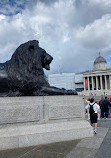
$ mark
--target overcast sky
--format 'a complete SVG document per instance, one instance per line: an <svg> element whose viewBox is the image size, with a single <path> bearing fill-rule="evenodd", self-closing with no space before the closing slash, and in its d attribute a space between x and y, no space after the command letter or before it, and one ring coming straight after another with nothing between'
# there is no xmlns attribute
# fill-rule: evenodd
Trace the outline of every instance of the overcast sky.
<svg viewBox="0 0 111 158"><path fill-rule="evenodd" d="M110 63L111 59L111 0L18 0L0 0L0 62L4 62L10 59L16 48L21 44L30 40L39 40L40 44L40 47L44 48L47 52L47 53L51 54L54 58L51 65L51 69L48 73L45 71L46 74L50 74L64 72L80 72L92 69L94 60L98 55L101 51L101 55L106 58Z"/></svg>

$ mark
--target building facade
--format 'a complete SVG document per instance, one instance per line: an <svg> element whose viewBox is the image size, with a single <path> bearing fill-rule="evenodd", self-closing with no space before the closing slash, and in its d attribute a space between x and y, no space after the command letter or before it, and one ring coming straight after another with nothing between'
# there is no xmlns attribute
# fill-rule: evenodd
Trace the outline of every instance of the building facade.
<svg viewBox="0 0 111 158"><path fill-rule="evenodd" d="M83 81L83 73L76 73L75 76L75 90L78 92L80 92L84 90Z"/></svg>
<svg viewBox="0 0 111 158"><path fill-rule="evenodd" d="M96 96L107 95L111 95L111 68L107 68L107 63L106 59L101 56L101 54L99 54L99 55L95 60L93 66L93 70L90 71L86 71L82 73L65 73L49 75L48 78L49 84L52 86L60 88L64 88L68 90L76 90L80 95L91 96L91 95Z"/></svg>
<svg viewBox="0 0 111 158"><path fill-rule="evenodd" d="M59 88L64 88L68 90L75 90L79 92L84 90L83 81L83 74L81 73L76 73L78 74L72 73L63 73L59 74L56 74L48 75L48 81L51 87L52 86Z"/></svg>
<svg viewBox="0 0 111 158"><path fill-rule="evenodd" d="M94 67L92 71L87 71L83 73L84 83L84 95L88 96L91 95L111 95L111 69L107 68L107 62L105 58L103 58L99 53L99 56L95 59L94 63Z"/></svg>
<svg viewBox="0 0 111 158"><path fill-rule="evenodd" d="M69 90L75 90L75 73L59 73L61 74L56 74L48 75L48 81L51 87L52 86L59 88L63 88Z"/></svg>

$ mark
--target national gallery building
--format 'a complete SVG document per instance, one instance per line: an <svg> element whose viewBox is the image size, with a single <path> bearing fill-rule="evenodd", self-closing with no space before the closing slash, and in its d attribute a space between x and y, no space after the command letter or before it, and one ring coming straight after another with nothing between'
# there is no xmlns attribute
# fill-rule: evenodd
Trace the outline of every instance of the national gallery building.
<svg viewBox="0 0 111 158"><path fill-rule="evenodd" d="M68 90L76 90L80 95L91 96L91 95L96 96L107 95L111 95L111 68L107 68L107 63L106 59L101 56L101 54L99 54L99 55L95 60L93 66L93 70L89 71L89 70L84 72L78 73L65 73L53 74L48 76L48 80L50 85L53 86L60 88L64 88Z"/></svg>
<svg viewBox="0 0 111 158"><path fill-rule="evenodd" d="M99 53L99 55L95 60L93 65L94 67L92 71L87 71L83 73L84 83L84 95L88 96L91 95L111 95L111 68L107 68L107 62L105 58L103 58Z"/></svg>

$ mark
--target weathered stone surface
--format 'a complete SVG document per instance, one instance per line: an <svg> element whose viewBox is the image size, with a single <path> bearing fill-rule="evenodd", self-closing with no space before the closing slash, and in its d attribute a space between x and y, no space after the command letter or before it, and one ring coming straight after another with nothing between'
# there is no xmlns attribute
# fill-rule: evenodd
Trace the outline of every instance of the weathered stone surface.
<svg viewBox="0 0 111 158"><path fill-rule="evenodd" d="M9 149L13 148L30 146L42 144L48 144L48 143L64 141L78 139L82 138L89 137L93 136L93 132L92 128L87 121L83 120L78 120L80 121L70 121L57 123L37 124L33 124L31 123L27 125L28 124L16 124L16 126L12 124L9 126L2 126L2 128L0 130L0 150Z"/></svg>
<svg viewBox="0 0 111 158"><path fill-rule="evenodd" d="M59 120L59 122L63 120L62 119L66 120L79 119L84 119L84 107L82 97L76 95L74 96L67 95L69 96L64 95L62 96L44 96L16 97L0 97L0 124L13 123L22 122L35 121L33 122L43 123L45 122Z"/></svg>
<svg viewBox="0 0 111 158"><path fill-rule="evenodd" d="M84 119L84 107L82 97L76 96L54 96L48 97L48 96L44 98L46 105L50 106L49 107L49 118L50 120L59 119L67 119L74 118L78 119L76 118L82 119L80 118Z"/></svg>
<svg viewBox="0 0 111 158"><path fill-rule="evenodd" d="M44 96L22 97L0 97L0 131L0 150L15 148L22 147L31 146L41 144L45 144L54 142L58 142L68 140L78 139L86 137L90 137L93 136L93 130L89 123L85 119L84 107L82 97L76 95L74 96L67 95L69 96L63 95L65 96Z"/></svg>

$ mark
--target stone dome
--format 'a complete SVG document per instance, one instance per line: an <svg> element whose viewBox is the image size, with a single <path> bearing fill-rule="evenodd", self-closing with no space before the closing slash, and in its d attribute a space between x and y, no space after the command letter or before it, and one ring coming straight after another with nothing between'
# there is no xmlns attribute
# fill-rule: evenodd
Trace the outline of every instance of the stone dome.
<svg viewBox="0 0 111 158"><path fill-rule="evenodd" d="M104 58L100 55L95 59L94 64L99 63L107 63L106 59Z"/></svg>
<svg viewBox="0 0 111 158"><path fill-rule="evenodd" d="M99 55L95 60L94 63L94 70L103 70L107 69L107 62L105 58L100 55L100 52Z"/></svg>

